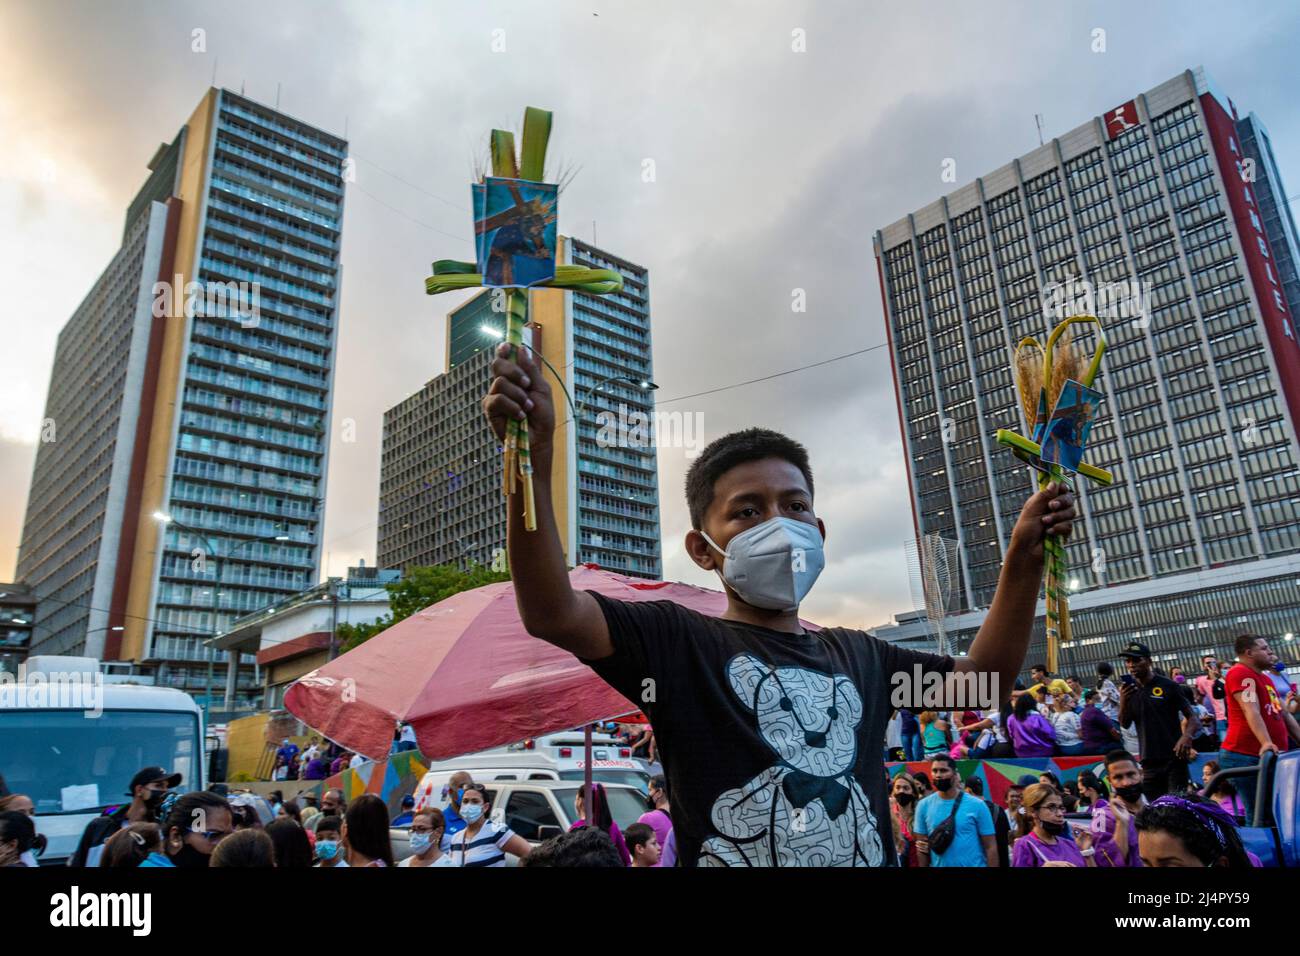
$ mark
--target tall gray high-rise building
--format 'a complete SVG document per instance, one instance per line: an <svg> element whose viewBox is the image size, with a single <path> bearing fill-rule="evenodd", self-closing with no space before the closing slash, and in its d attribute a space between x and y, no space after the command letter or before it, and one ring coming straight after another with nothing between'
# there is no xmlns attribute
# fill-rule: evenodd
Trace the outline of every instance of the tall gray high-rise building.
<svg viewBox="0 0 1300 956"><path fill-rule="evenodd" d="M204 685L209 650L199 643L236 619L317 582L338 315L339 257L346 141L230 91L210 89L172 142L161 145L150 164L152 174L129 208L122 248L60 334L45 413L49 438L38 449L17 574L39 597L33 653L80 653L135 662L157 670L160 682L196 691Z"/></svg>
<svg viewBox="0 0 1300 956"><path fill-rule="evenodd" d="M633 576L659 579L662 575L656 454L652 428L637 426L654 420L648 273L641 267L578 240L562 236L557 261L617 270L624 278L624 291L607 296L534 289L530 294L530 341L560 377L552 382L557 414L556 449L552 476L553 500L562 542L570 564L590 562ZM447 370L384 414L377 562L384 567L491 561L505 545L506 526L499 447L482 415L480 403L489 380L492 348L504 335L504 314L493 306L493 292L483 291L448 315Z"/></svg>
<svg viewBox="0 0 1300 956"><path fill-rule="evenodd" d="M993 440L997 428L1024 428L1011 373L1011 351L1023 335L1043 336L1063 315L1097 309L1110 342L1097 384L1104 396L1085 458L1115 471L1115 483L1103 489L1080 478L1082 515L1068 548L1073 640L1062 645L1063 666L1088 666L1135 637L1152 647L1158 658L1199 669L1198 654L1223 647L1246 629L1275 639L1293 661L1300 622L1300 452L1295 428L1300 410L1300 348L1279 262L1282 232L1270 228L1259 184L1244 171L1243 129L1257 133L1199 69L1178 75L877 232L875 240L916 531L956 540L960 559L953 583L961 613L949 622L960 646L974 634L990 602L1017 513L1033 487L1028 468ZM1032 657L1044 658L1041 618ZM1276 166L1268 149L1266 171L1277 186Z"/></svg>

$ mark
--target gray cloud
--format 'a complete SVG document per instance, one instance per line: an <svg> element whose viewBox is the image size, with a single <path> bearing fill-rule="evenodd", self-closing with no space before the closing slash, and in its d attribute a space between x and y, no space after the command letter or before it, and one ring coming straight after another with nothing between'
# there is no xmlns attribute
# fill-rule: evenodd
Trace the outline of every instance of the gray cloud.
<svg viewBox="0 0 1300 956"><path fill-rule="evenodd" d="M1274 3L1237 7L1230 18L1211 3L1088 4L929 3L921 7L830 0L779 4L727 3L176 3L140 8L123 3L0 4L0 101L19 135L50 143L60 163L85 165L106 197L90 216L116 226L156 143L174 134L209 82L217 58L219 83L273 104L278 82L284 110L350 137L359 175L346 200L339 364L325 539L331 573L374 552L381 414L441 369L445 313L457 300L424 296L422 281L433 258L470 255L467 183L491 126L517 127L527 104L556 110L552 167L577 171L561 202L561 230L598 243L651 269L655 374L663 400L780 371L885 341L871 242L874 230L1037 145L1034 112L1054 136L1201 61L1241 106L1262 114L1293 184L1300 182L1300 122L1291 106L1297 11ZM824 623L874 624L911 605L901 554L911 521L887 351L880 350L766 382L664 405L665 410L703 414L707 439L755 423L777 428L808 445L818 479L818 512L828 524L830 565L804 611ZM680 489L688 461L680 449L660 451L666 576L715 585L680 552L687 519ZM30 357L30 388L42 392L61 313L50 317L44 354ZM190 53L190 31L207 29L208 54ZM940 162L956 159L958 183L940 183ZM1094 28L1107 30L1107 53L1090 52ZM795 288L807 292L807 313L789 310ZM790 49L794 29L806 30L807 53ZM338 425L356 422L356 442L341 442ZM492 53L493 30L505 30L506 53ZM97 250L69 236L81 261ZM646 159L654 161L655 182L641 181ZM115 239L115 229L100 227L96 243Z"/></svg>

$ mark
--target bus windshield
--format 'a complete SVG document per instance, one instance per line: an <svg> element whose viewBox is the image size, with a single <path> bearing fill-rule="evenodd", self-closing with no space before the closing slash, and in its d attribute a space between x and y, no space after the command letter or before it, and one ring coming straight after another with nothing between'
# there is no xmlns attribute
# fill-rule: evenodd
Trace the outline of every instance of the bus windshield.
<svg viewBox="0 0 1300 956"><path fill-rule="evenodd" d="M129 782L140 769L155 765L183 775L179 790L195 789L202 751L198 741L199 727L197 714L177 711L104 711L97 717L88 717L83 710L42 709L38 710L0 710L0 777L9 793L24 793L32 799L37 814L83 813L126 802Z"/></svg>

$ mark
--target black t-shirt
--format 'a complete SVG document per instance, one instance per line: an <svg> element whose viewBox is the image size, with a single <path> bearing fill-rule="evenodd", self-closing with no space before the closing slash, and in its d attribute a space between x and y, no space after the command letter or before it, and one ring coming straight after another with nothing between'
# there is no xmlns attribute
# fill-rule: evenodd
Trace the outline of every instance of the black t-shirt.
<svg viewBox="0 0 1300 956"><path fill-rule="evenodd" d="M1173 759L1173 746L1182 735L1181 723L1184 711L1190 707L1182 686L1168 677L1154 674L1152 681L1144 686L1139 685L1137 696L1134 701L1136 727L1143 764L1161 765Z"/></svg>
<svg viewBox="0 0 1300 956"><path fill-rule="evenodd" d="M894 675L951 671L954 659L902 649L857 630L833 628L797 635L710 617L666 601L622 602L591 591L603 610L614 649L612 656L586 663L620 693L641 706L652 723L664 767L680 865L895 866L882 754Z"/></svg>

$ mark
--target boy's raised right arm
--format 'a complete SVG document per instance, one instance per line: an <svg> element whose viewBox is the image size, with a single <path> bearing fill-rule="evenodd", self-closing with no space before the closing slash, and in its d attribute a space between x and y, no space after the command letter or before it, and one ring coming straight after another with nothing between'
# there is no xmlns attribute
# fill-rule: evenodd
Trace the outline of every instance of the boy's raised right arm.
<svg viewBox="0 0 1300 956"><path fill-rule="evenodd" d="M529 633L589 661L609 657L614 650L602 609L590 594L572 588L552 502L553 435L556 423L551 388L539 363L527 346L519 348L520 362L509 359L510 345L499 344L491 366L493 380L481 405L498 440L504 444L507 422L514 417L528 420L537 529L530 532L524 528L522 481L508 500L507 545L509 567L522 620Z"/></svg>

